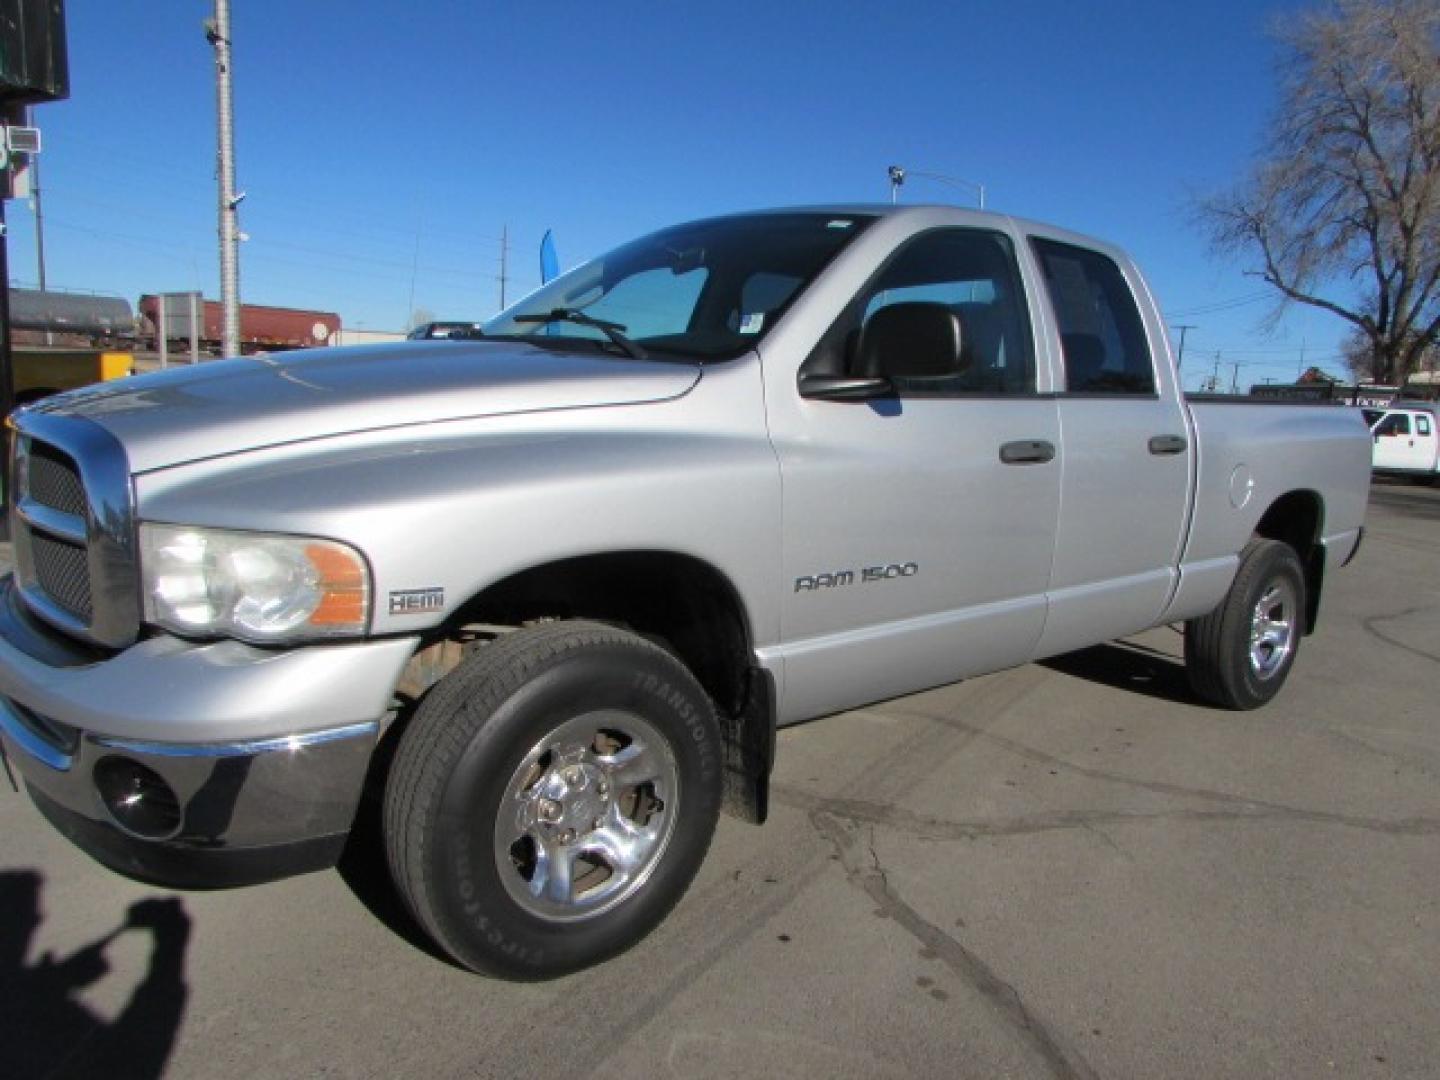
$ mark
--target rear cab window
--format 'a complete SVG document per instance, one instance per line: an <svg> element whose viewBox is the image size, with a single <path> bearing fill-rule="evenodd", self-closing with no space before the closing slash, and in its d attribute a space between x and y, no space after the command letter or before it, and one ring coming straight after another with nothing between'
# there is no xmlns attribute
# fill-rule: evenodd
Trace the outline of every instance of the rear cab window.
<svg viewBox="0 0 1440 1080"><path fill-rule="evenodd" d="M1081 394L1120 394L1155 395L1156 389L1153 360L1137 303L1117 263L1099 252L1047 239L1030 238L1058 324L1065 367L1065 392Z"/></svg>

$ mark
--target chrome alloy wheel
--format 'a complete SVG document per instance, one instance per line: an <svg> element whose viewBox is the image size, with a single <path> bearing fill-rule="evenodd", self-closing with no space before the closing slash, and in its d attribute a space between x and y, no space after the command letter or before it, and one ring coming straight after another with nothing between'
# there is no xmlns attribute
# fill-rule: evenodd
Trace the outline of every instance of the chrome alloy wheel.
<svg viewBox="0 0 1440 1080"><path fill-rule="evenodd" d="M514 772L506 788L496 820L494 854L501 880L510 897L527 913L550 921L572 921L596 916L618 905L642 886L658 864L671 837L679 809L679 770L670 744L647 722L629 711L605 710L578 716L563 724L531 749Z"/></svg>
<svg viewBox="0 0 1440 1080"><path fill-rule="evenodd" d="M1251 667L1256 677L1261 680L1268 680L1283 668L1294 647L1298 624L1296 591L1288 580L1278 580L1269 584L1255 605L1252 613L1249 654Z"/></svg>

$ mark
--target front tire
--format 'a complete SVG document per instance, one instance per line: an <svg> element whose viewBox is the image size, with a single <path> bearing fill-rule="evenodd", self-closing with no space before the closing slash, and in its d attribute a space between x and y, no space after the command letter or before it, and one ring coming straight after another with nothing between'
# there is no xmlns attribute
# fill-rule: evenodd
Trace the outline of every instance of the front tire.
<svg viewBox="0 0 1440 1080"><path fill-rule="evenodd" d="M430 691L402 738L385 792L386 853L397 887L422 927L449 956L470 969L522 980L553 977L597 963L635 944L660 922L686 890L708 849L721 801L721 752L713 704L683 665L668 652L632 634L595 623L560 622L514 631L474 653Z"/></svg>
<svg viewBox="0 0 1440 1080"><path fill-rule="evenodd" d="M1238 570L1224 601L1212 613L1185 623L1185 663L1192 689L1205 700L1228 709L1247 710L1266 704L1279 693L1294 661L1305 628L1306 586L1302 567L1293 547L1278 541L1255 537L1242 552Z"/></svg>

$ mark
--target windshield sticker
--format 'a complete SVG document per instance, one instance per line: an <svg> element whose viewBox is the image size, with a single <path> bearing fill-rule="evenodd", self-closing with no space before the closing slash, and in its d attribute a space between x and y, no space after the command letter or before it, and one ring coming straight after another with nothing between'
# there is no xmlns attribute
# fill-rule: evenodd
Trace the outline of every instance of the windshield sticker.
<svg viewBox="0 0 1440 1080"><path fill-rule="evenodd" d="M759 333L763 325L765 317L765 312L754 312L746 315L741 323L737 332L747 335Z"/></svg>
<svg viewBox="0 0 1440 1080"><path fill-rule="evenodd" d="M828 222L826 227L832 229L847 229L852 227L854 223L851 219L835 219Z"/></svg>

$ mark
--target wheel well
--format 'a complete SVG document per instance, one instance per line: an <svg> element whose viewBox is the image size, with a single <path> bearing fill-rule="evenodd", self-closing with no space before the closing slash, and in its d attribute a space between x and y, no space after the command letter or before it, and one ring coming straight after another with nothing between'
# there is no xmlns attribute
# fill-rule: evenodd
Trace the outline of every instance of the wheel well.
<svg viewBox="0 0 1440 1080"><path fill-rule="evenodd" d="M1309 635L1317 624L1324 571L1324 551L1320 539L1324 513L1322 498L1314 491L1293 491L1277 499L1267 510L1255 528L1255 535L1287 543L1296 551L1305 572L1307 608L1304 632Z"/></svg>
<svg viewBox="0 0 1440 1080"><path fill-rule="evenodd" d="M660 552L633 552L574 558L524 571L489 587L461 610L458 621L516 625L548 618L586 618L619 625L662 645L680 657L721 710L734 710L743 695L743 675L750 662L749 632L739 599L730 583L711 566L690 557Z"/></svg>
<svg viewBox="0 0 1440 1080"><path fill-rule="evenodd" d="M434 683L464 655L463 629L475 626L514 627L545 620L583 618L619 626L663 646L685 664L716 705L726 749L726 811L757 823L766 819L768 779L774 744L773 687L769 675L754 665L748 619L737 592L726 576L700 559L668 552L634 551L565 559L526 570L493 584L466 603L415 658L403 682L418 691Z"/></svg>

